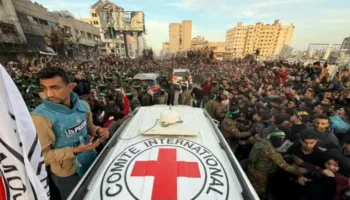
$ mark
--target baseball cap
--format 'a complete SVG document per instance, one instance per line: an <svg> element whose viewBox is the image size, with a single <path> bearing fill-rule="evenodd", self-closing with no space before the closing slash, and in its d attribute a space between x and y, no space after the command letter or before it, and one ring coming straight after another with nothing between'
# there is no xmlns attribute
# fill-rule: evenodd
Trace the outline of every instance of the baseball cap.
<svg viewBox="0 0 350 200"><path fill-rule="evenodd" d="M222 94L226 96L230 95L229 94L229 92L228 91L224 91Z"/></svg>
<svg viewBox="0 0 350 200"><path fill-rule="evenodd" d="M304 109L298 109L294 111L294 114L302 120L300 121L307 122L311 120L311 117L308 111Z"/></svg>

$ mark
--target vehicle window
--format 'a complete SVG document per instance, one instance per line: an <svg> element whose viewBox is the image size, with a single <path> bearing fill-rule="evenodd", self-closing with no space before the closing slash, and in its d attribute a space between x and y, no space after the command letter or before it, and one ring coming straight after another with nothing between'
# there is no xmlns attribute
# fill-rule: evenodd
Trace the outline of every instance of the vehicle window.
<svg viewBox="0 0 350 200"><path fill-rule="evenodd" d="M146 84L150 86L154 86L155 85L155 81L153 80L140 80L134 79L133 81L133 85L139 85Z"/></svg>
<svg viewBox="0 0 350 200"><path fill-rule="evenodd" d="M174 76L183 77L188 77L190 75L189 72L174 72Z"/></svg>

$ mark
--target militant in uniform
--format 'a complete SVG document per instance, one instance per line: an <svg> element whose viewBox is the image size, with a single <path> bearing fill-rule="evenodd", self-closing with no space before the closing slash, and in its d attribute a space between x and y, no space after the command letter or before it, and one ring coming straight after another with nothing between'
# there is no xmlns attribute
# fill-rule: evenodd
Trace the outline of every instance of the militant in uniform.
<svg viewBox="0 0 350 200"><path fill-rule="evenodd" d="M300 174L304 174L308 171L306 169L297 167L296 165L290 165L285 161L280 153L275 149L282 145L285 138L285 133L279 130L275 130L275 132L272 131L270 139L261 139L255 143L250 153L249 158L249 162L247 175L253 186L256 191L261 199L266 199L265 194L268 181L268 177L269 173L274 171L276 167L278 167L288 172L299 175Z"/></svg>
<svg viewBox="0 0 350 200"><path fill-rule="evenodd" d="M191 106L191 94L188 90L187 88L187 84L182 84L181 89L182 89L182 93L179 94L178 104L181 105L186 105Z"/></svg>

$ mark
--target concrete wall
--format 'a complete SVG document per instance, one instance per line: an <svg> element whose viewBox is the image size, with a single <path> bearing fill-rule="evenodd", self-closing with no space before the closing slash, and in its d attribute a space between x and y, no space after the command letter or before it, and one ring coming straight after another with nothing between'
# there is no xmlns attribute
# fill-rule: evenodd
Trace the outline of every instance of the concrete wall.
<svg viewBox="0 0 350 200"><path fill-rule="evenodd" d="M7 34L5 35L0 29L0 42L7 42L22 43L26 43L26 40L22 29L19 23L13 4L11 0L2 0L2 4L0 6L0 23L2 22L4 23L13 25L17 33L18 34Z"/></svg>

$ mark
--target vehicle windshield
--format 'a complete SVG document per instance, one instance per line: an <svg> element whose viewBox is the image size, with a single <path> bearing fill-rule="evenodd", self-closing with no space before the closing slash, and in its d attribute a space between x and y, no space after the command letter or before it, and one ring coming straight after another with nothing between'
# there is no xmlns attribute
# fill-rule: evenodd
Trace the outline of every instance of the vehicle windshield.
<svg viewBox="0 0 350 200"><path fill-rule="evenodd" d="M174 76L181 77L188 77L190 75L189 72L185 72L187 71L183 72L174 72Z"/></svg>
<svg viewBox="0 0 350 200"><path fill-rule="evenodd" d="M133 81L133 85L139 85L146 84L150 86L154 86L155 85L155 81L153 80L144 80L134 79Z"/></svg>

